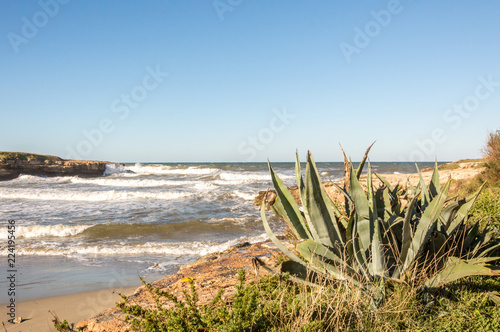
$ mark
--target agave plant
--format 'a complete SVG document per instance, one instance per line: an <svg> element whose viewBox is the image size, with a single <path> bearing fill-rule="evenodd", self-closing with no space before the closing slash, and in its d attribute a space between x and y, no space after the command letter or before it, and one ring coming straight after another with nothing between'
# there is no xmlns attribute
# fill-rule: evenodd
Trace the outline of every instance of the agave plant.
<svg viewBox="0 0 500 332"><path fill-rule="evenodd" d="M266 232L276 245L291 260L282 264L281 271L288 272L298 280L315 282L310 273L324 277L348 281L362 288L379 294L384 292L384 286L388 281L405 282L414 275L425 276L419 284L420 288L435 288L464 277L475 275L500 275L500 267L492 264L500 257L489 257L500 245L494 241L495 231L488 226L481 230L478 224L472 225L467 224L469 212L481 189L466 199L447 199L450 180L441 186L436 162L430 184L426 184L419 169L420 182L414 189L409 182L410 199L404 207L398 195L399 186L394 187L380 175L375 174L384 186L374 189L372 171L368 160L366 191L362 187L359 180L370 150L370 145L356 171L344 154L345 174L344 188L336 186L345 198L345 207L337 206L327 194L323 186L312 154L308 151L305 175L303 178L298 154L296 158L296 177L300 204L296 202L290 191L269 164L272 181L276 192L276 198L270 209L285 221L298 241L296 248L298 255L284 245L273 233L266 218L265 207L266 202L262 202L261 215Z"/></svg>

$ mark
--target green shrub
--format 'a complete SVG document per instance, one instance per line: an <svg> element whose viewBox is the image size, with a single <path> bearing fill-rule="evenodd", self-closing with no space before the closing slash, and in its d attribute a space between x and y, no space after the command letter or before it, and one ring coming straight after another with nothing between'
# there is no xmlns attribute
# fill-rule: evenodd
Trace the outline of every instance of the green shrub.
<svg viewBox="0 0 500 332"><path fill-rule="evenodd" d="M478 198L475 203L471 210L471 220L475 222L478 221L482 221L484 225L487 221L494 225L500 228L500 187L489 187L491 188L486 188Z"/></svg>
<svg viewBox="0 0 500 332"><path fill-rule="evenodd" d="M486 171L482 175L484 181L494 184L498 184L500 181L500 130L497 131L488 135L487 141L483 149L483 153L485 161Z"/></svg>
<svg viewBox="0 0 500 332"><path fill-rule="evenodd" d="M173 295L155 288L143 281L148 291L156 302L156 308L146 309L139 305L131 304L126 296L122 296L123 301L116 305L126 314L126 321L130 323L132 331L236 331L254 331L258 330L266 325L266 319L263 305L257 299L259 294L257 288L245 286L245 271L239 271L239 282L236 286L236 292L232 303L226 303L222 298L222 289L218 293L208 305L198 305L198 296L193 279L189 279L190 291L183 290L184 300L180 300Z"/></svg>

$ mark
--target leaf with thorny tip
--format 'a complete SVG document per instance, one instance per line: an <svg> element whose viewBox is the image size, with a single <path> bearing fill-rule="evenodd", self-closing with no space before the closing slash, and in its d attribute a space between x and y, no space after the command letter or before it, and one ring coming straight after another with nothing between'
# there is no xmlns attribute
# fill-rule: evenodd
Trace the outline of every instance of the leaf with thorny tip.
<svg viewBox="0 0 500 332"><path fill-rule="evenodd" d="M356 178L359 180L360 177L365 163L368 157L369 152L372 147L375 143L377 141L374 141L367 149L364 156L359 165L356 171Z"/></svg>
<svg viewBox="0 0 500 332"><path fill-rule="evenodd" d="M268 164L272 179L272 180L277 196L276 202L274 205L274 209L277 214L283 217L297 238L301 238L304 239L309 238L309 233L304 223L302 215L296 202L289 190L283 182L275 172L269 162Z"/></svg>
<svg viewBox="0 0 500 332"><path fill-rule="evenodd" d="M332 248L342 250L344 246L335 215L328 196L323 188L320 176L311 153L308 151L308 158L306 167L305 188L305 200L303 203L304 208L308 211L312 227L317 231L318 238L313 238L317 241ZM311 229L311 232L314 237L314 233Z"/></svg>

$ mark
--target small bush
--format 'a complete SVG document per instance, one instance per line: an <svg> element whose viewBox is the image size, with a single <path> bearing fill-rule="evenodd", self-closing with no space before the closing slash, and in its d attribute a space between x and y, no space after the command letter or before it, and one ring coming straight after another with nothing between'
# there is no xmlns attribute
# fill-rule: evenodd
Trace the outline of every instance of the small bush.
<svg viewBox="0 0 500 332"><path fill-rule="evenodd" d="M497 131L488 135L487 141L485 146L483 149L483 153L485 161L486 170L483 175L484 181L489 183L496 184L500 183L500 130Z"/></svg>
<svg viewBox="0 0 500 332"><path fill-rule="evenodd" d="M500 227L500 187L490 187L483 190L481 194L476 201L471 210L471 216L470 221L475 222L482 221L483 224L489 221L494 225Z"/></svg>
<svg viewBox="0 0 500 332"><path fill-rule="evenodd" d="M239 273L239 283L235 286L236 292L232 303L226 303L222 298L222 289L218 293L208 305L198 305L198 296L193 279L189 278L190 291L184 290L184 300L179 299L170 293L154 288L143 280L144 284L156 303L156 308L149 309L130 303L128 298L122 295L123 301L116 305L127 315L126 320L131 326L132 331L254 331L263 330L267 323L262 302L258 301L259 291L256 287L245 286L245 273L242 269Z"/></svg>

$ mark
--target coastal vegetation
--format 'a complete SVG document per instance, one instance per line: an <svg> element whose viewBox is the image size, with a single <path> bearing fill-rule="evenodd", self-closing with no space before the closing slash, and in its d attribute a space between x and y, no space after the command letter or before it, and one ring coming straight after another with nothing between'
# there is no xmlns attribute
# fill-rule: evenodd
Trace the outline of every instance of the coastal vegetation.
<svg viewBox="0 0 500 332"><path fill-rule="evenodd" d="M280 259L281 271L275 271L257 261L259 266L273 272L255 281L246 282L245 273L241 271L234 296L225 297L222 292L217 293L208 304L199 304L195 280L188 278L184 282L185 288L182 298L145 284L156 305L152 307L130 302L126 296L117 305L126 315L131 331L389 331L396 330L429 331L500 331L500 267L498 263L500 234L500 146L494 142L500 135L498 131L489 137L487 145L495 148L491 151L485 148L484 163L487 169L475 178L439 183L437 165L429 184L421 180L417 186L391 185L380 176L371 172L368 161L367 185L362 187L359 178L365 162L356 169L346 159L345 186L337 188L344 196L344 204L338 207L325 194L311 154L309 154L304 178L297 162L297 181L301 205L297 203L271 167L270 171L277 197L270 208L288 224L289 243L295 243L295 250L274 235L267 224L263 201L261 212L266 231L283 254ZM73 331L74 327L66 322L56 321L58 331ZM384 184L376 189L372 181L376 177Z"/></svg>

